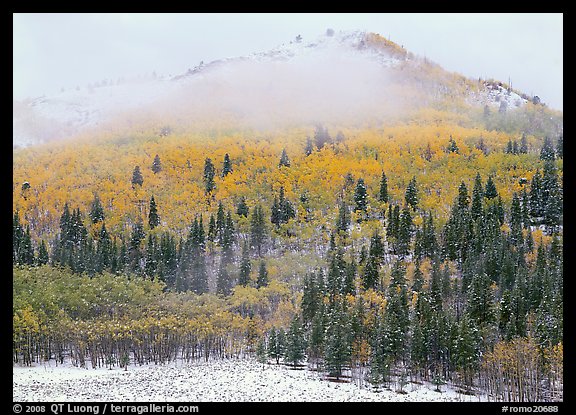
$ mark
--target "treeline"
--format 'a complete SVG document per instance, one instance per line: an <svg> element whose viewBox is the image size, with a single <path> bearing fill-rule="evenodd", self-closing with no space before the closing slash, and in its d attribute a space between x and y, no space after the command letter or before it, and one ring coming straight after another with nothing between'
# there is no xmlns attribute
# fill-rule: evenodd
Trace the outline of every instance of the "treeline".
<svg viewBox="0 0 576 415"><path fill-rule="evenodd" d="M79 209L63 211L60 233L52 255L34 255L28 231L14 214L14 260L21 265L65 266L69 272L52 267L14 268L14 361L28 364L39 359L71 357L76 364L97 366L160 363L178 358L191 359L256 354L295 365L306 362L334 377L350 376L361 383L367 381L379 388L395 386L400 392L408 381L432 381L439 387L449 381L471 394L481 385L492 397L505 400L534 401L559 399L562 395L563 282L562 227L562 190L552 161L546 161L543 176L534 175L529 191L515 194L509 207L504 205L490 176L485 185L477 174L471 193L462 182L446 224L437 230L434 213L418 209L418 184L414 178L407 186L403 208L389 199L386 190L388 179L383 173L377 198L388 207L369 240L356 251L351 244L351 211L360 222L373 220L368 213L366 188L359 178L350 198L342 198L327 248L326 265L302 277L302 297L272 294L262 303L269 281L264 257L259 259L258 278L251 278L254 260L267 252L266 238L275 217L266 218L261 205L250 209L250 235L239 235L231 212L221 205L205 229L201 214L194 220L187 239L178 241L166 231L158 237L150 230L147 238L142 224L135 224L128 244L109 238L102 222L99 239L93 242L85 229ZM283 297L284 305L290 304L291 322L271 318ZM179 296L199 308L184 315L172 303ZM227 306L214 315L202 308L203 297ZM220 254L216 266L208 268L208 244ZM217 297L213 297L208 286L209 272L216 277ZM548 235L533 231L535 224L546 224ZM235 258L240 237L244 239L240 260ZM46 290L52 278L60 282L57 289ZM282 206L284 196L280 193L272 206ZM40 297L28 298L27 290ZM137 280L123 275L138 275Z"/></svg>

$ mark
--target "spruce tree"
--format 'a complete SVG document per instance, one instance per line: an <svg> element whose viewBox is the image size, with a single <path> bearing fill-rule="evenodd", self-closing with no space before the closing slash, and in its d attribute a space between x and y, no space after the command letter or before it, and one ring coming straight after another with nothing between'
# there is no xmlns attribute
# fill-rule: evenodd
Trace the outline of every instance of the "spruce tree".
<svg viewBox="0 0 576 415"><path fill-rule="evenodd" d="M256 205L252 213L250 227L250 244L252 248L257 250L258 256L261 256L263 246L267 236L267 233L263 209L261 205Z"/></svg>
<svg viewBox="0 0 576 415"><path fill-rule="evenodd" d="M346 232L350 224L350 217L348 213L348 209L346 205L344 200L341 200L340 204L339 205L338 216L336 226L337 231Z"/></svg>
<svg viewBox="0 0 576 415"><path fill-rule="evenodd" d="M484 197L490 200L495 198L498 197L498 193L496 187L492 178L490 175L487 181L484 193Z"/></svg>
<svg viewBox="0 0 576 415"><path fill-rule="evenodd" d="M160 155L156 154L153 161L151 168L151 169L155 175L156 174L159 173L162 169L161 161L159 156Z"/></svg>
<svg viewBox="0 0 576 415"><path fill-rule="evenodd" d="M351 331L349 327L349 320L346 315L343 304L336 302L328 315L328 319L326 329L324 357L325 366L330 376L335 376L337 380L342 376L342 372L349 362L351 355Z"/></svg>
<svg viewBox="0 0 576 415"><path fill-rule="evenodd" d="M363 179L359 178L356 185L354 195L355 206L354 211L361 211L366 212L367 208L367 190Z"/></svg>
<svg viewBox="0 0 576 415"><path fill-rule="evenodd" d="M89 216L93 223L95 224L104 220L104 211L101 203L99 198L97 194L95 194L93 202L92 202Z"/></svg>
<svg viewBox="0 0 576 415"><path fill-rule="evenodd" d="M484 216L484 207L483 203L484 193L482 181L481 177L478 172L475 178L472 196L471 212L473 220L475 221Z"/></svg>
<svg viewBox="0 0 576 415"><path fill-rule="evenodd" d="M148 219L148 223L150 227L150 229L154 229L156 227L160 225L160 218L157 211L157 206L153 195L150 200L149 214Z"/></svg>
<svg viewBox="0 0 576 415"><path fill-rule="evenodd" d="M256 284L256 288L260 288L265 287L267 286L269 282L268 273L265 262L261 259L259 266L258 274Z"/></svg>
<svg viewBox="0 0 576 415"><path fill-rule="evenodd" d="M242 250L242 255L239 272L238 284L244 286L248 286L250 283L251 263L249 255L248 243L244 243Z"/></svg>
<svg viewBox="0 0 576 415"><path fill-rule="evenodd" d="M232 173L233 170L230 158L228 153L226 153L224 157L222 171L221 175L224 177L231 173Z"/></svg>
<svg viewBox="0 0 576 415"><path fill-rule="evenodd" d="M538 169L537 169L535 174L533 175L531 183L529 196L530 216L534 218L536 223L544 216L545 207L543 201L543 197L542 178Z"/></svg>
<svg viewBox="0 0 576 415"><path fill-rule="evenodd" d="M279 364L280 359L285 356L286 346L286 339L284 330L281 328L277 329L273 326L270 331L268 345L268 356L276 360L276 364Z"/></svg>
<svg viewBox="0 0 576 415"><path fill-rule="evenodd" d="M136 185L142 186L143 184L143 177L139 166L135 166L134 170L133 171L131 182L133 187Z"/></svg>
<svg viewBox="0 0 576 415"><path fill-rule="evenodd" d="M387 179L387 178L384 171L382 173L380 184L379 192L378 196L378 200L385 203L389 202L388 186Z"/></svg>
<svg viewBox="0 0 576 415"><path fill-rule="evenodd" d="M563 135L560 135L558 138L556 148L556 156L560 159L564 158L563 157Z"/></svg>
<svg viewBox="0 0 576 415"><path fill-rule="evenodd" d="M549 161L554 161L555 159L555 152L553 144L551 139L547 136L544 138L544 142L540 153L540 160Z"/></svg>
<svg viewBox="0 0 576 415"><path fill-rule="evenodd" d="M414 175L413 177L410 181L406 189L405 196L405 201L408 206L415 210L418 204L418 194L416 181L416 177Z"/></svg>
<svg viewBox="0 0 576 415"><path fill-rule="evenodd" d="M285 362L290 363L294 367L305 358L305 353L306 345L302 326L299 317L295 316L292 320L288 331L286 335L286 339Z"/></svg>
<svg viewBox="0 0 576 415"><path fill-rule="evenodd" d="M215 168L210 158L206 158L205 160L203 177L205 193L209 194L215 190L216 186L214 181L215 173Z"/></svg>
<svg viewBox="0 0 576 415"><path fill-rule="evenodd" d="M47 248L44 240L41 240L38 250L36 261L39 266L41 266L49 263L49 256Z"/></svg>
<svg viewBox="0 0 576 415"><path fill-rule="evenodd" d="M249 208L246 203L246 197L242 196L239 201L237 206L236 213L237 215L241 216L248 217L249 213Z"/></svg>
<svg viewBox="0 0 576 415"><path fill-rule="evenodd" d="M282 151L279 163L279 167L290 167L291 164L289 159L285 147Z"/></svg>
<svg viewBox="0 0 576 415"><path fill-rule="evenodd" d="M520 143L519 149L519 153L522 154L527 154L528 152L528 146L527 139L525 133L523 133L522 136Z"/></svg>

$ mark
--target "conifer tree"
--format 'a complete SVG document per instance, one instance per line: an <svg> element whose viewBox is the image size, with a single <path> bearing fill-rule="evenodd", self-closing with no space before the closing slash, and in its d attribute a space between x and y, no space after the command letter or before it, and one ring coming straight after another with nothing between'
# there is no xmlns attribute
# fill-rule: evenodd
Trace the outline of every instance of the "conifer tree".
<svg viewBox="0 0 576 415"><path fill-rule="evenodd" d="M89 216L93 223L95 224L104 220L104 211L101 203L99 198L97 194L95 194L94 199L91 205L91 208Z"/></svg>
<svg viewBox="0 0 576 415"><path fill-rule="evenodd" d="M246 197L242 196L239 201L237 206L236 213L237 215L241 216L248 217L249 213L249 208L246 203Z"/></svg>
<svg viewBox="0 0 576 415"><path fill-rule="evenodd" d="M228 153L226 153L224 157L222 171L221 175L223 176L221 177L225 177L229 174L233 172L233 170L230 158Z"/></svg>
<svg viewBox="0 0 576 415"><path fill-rule="evenodd" d="M244 286L248 286L250 282L251 264L249 254L248 243L244 243L242 250L242 255L239 272L238 284Z"/></svg>
<svg viewBox="0 0 576 415"><path fill-rule="evenodd" d="M288 331L286 335L286 339L285 362L290 363L294 367L305 358L305 353L306 345L303 331L299 316L295 316L292 320Z"/></svg>
<svg viewBox="0 0 576 415"><path fill-rule="evenodd" d="M384 171L382 173L380 184L379 192L378 196L378 200L385 203L389 202L388 186L387 179L387 178Z"/></svg>
<svg viewBox="0 0 576 415"><path fill-rule="evenodd" d="M527 154L528 152L528 147L527 138L524 132L522 135L519 148L519 153L522 154Z"/></svg>
<svg viewBox="0 0 576 415"><path fill-rule="evenodd" d="M367 208L367 190L363 179L359 178L356 185L354 195L355 206L354 211L361 211L366 212Z"/></svg>
<svg viewBox="0 0 576 415"><path fill-rule="evenodd" d="M47 248L44 240L41 240L38 250L38 252L36 260L37 265L41 266L49 263L49 256Z"/></svg>
<svg viewBox="0 0 576 415"><path fill-rule="evenodd" d="M549 161L554 161L555 159L555 152L553 144L551 139L547 136L544 138L544 142L540 153L540 160Z"/></svg>
<svg viewBox="0 0 576 415"><path fill-rule="evenodd" d="M405 201L408 206L415 210L418 204L418 194L416 181L416 177L414 175L413 177L410 181L406 189L405 196Z"/></svg>
<svg viewBox="0 0 576 415"><path fill-rule="evenodd" d="M346 232L350 224L350 217L348 213L348 209L346 205L344 200L341 200L340 204L339 205L338 216L336 226L337 231Z"/></svg>
<svg viewBox="0 0 576 415"><path fill-rule="evenodd" d="M256 284L256 288L260 288L265 287L267 286L269 282L268 273L265 262L262 259L260 262L257 279Z"/></svg>
<svg viewBox="0 0 576 415"><path fill-rule="evenodd" d="M143 177L139 166L135 166L133 172L131 181L133 189L135 185L143 186Z"/></svg>
<svg viewBox="0 0 576 415"><path fill-rule="evenodd" d="M263 209L261 205L256 205L252 212L250 228L250 243L252 248L257 250L259 256L261 256L263 246L267 236L267 232L266 227Z"/></svg>
<svg viewBox="0 0 576 415"><path fill-rule="evenodd" d="M204 185L205 193L209 194L215 190L216 186L214 181L215 173L215 168L210 158L206 158L205 160L203 177L204 181Z"/></svg>
<svg viewBox="0 0 576 415"><path fill-rule="evenodd" d="M156 154L153 161L151 168L151 169L155 175L161 171L162 171L162 167L160 158L158 154Z"/></svg>
<svg viewBox="0 0 576 415"><path fill-rule="evenodd" d="M483 217L484 213L483 201L484 197L484 193L482 181L481 177L478 172L475 178L472 196L471 212L473 220L477 220Z"/></svg>
<svg viewBox="0 0 576 415"><path fill-rule="evenodd" d="M496 187L492 178L492 176L489 176L486 185L484 193L484 197L490 200L495 198L498 197L498 193Z"/></svg>
<svg viewBox="0 0 576 415"><path fill-rule="evenodd" d="M150 200L149 214L148 219L148 223L150 227L150 229L154 229L156 227L160 225L160 218L157 211L157 206L153 195Z"/></svg>
<svg viewBox="0 0 576 415"><path fill-rule="evenodd" d="M285 147L282 151L279 163L279 167L290 167L291 164L289 159Z"/></svg>

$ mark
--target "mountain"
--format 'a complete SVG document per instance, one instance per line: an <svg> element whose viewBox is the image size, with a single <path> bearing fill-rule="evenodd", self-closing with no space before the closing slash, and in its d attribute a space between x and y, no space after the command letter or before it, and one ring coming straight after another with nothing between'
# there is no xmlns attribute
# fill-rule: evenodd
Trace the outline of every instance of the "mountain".
<svg viewBox="0 0 576 415"><path fill-rule="evenodd" d="M201 64L173 77L152 76L119 82L100 82L86 87L66 90L53 95L13 102L13 145L22 147L69 136L113 123L129 121L165 123L171 119L205 119L215 116L218 120L225 114L251 126L269 126L275 123L309 124L317 122L328 123L332 120L356 122L407 116L417 109L432 106L444 107L459 104L472 108L485 106L500 111L520 108L532 99L500 82L478 80L474 81L447 71L425 58L419 57L377 34L362 32L329 32L309 42L298 38L271 50L242 57L228 58Z"/></svg>

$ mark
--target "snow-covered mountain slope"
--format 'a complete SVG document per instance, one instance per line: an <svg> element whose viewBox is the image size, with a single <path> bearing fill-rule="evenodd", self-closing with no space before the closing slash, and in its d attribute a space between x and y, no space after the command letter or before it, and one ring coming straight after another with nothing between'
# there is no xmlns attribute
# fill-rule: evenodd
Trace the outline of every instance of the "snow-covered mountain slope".
<svg viewBox="0 0 576 415"><path fill-rule="evenodd" d="M157 117L185 119L211 114L233 114L258 126L282 119L289 122L325 122L330 119L353 120L364 117L382 118L453 95L456 75L445 71L437 65L415 56L396 44L376 34L357 31L353 32L329 32L312 41L305 41L299 38L271 50L242 57L222 59L195 67L180 75L169 78L153 77L115 84L64 91L53 95L13 103L13 146L18 147L69 136L88 129L104 125L127 114L141 121ZM480 83L472 87L468 86L466 102L473 105L514 108L524 104L527 100L497 84Z"/></svg>

